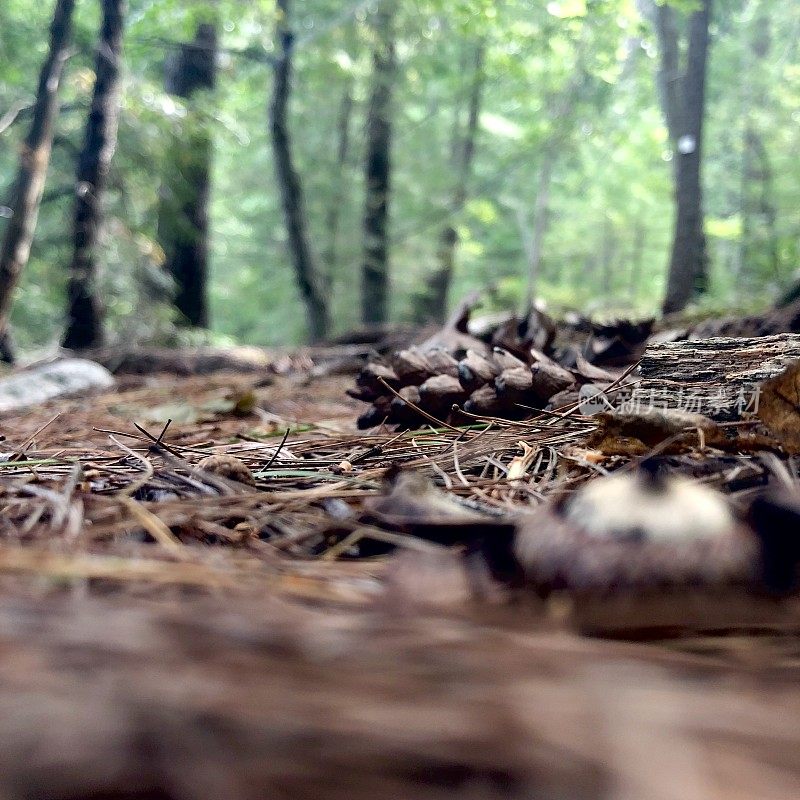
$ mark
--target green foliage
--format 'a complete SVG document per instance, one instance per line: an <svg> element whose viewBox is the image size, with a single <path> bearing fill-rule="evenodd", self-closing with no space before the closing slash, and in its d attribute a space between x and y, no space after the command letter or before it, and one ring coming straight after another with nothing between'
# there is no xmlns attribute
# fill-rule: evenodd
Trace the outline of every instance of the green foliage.
<svg viewBox="0 0 800 800"><path fill-rule="evenodd" d="M452 302L471 289L488 291L494 305L519 304L526 288L525 234L530 227L544 157L551 153L553 164L538 293L555 306L654 313L661 301L672 226L671 169L668 141L655 90L656 50L652 31L632 0L555 0L545 3L479 0L402 0L397 21L400 78L395 94L391 246L393 318L410 318L412 297L435 263L439 232L448 217L452 181L452 131L469 86L468 55L478 38L486 40L486 85L469 199L456 222L460 237ZM199 118L212 130L215 150L212 215L211 338L271 344L298 342L305 337L305 321L290 265L266 127L274 22L273 1L131 0L120 138L111 177L101 279L112 338L177 341L157 233L160 182L167 169L180 170L169 145ZM800 6L778 0L718 0L715 12L708 93L705 180L713 283L709 303L718 305L770 298L793 277L799 261L800 149ZM304 183L314 249L325 252L332 204L340 211L337 261L331 277L332 312L337 332L357 324L363 191L361 155L370 70L367 38L369 2L295 1L296 50L291 120L296 158ZM55 342L61 329L65 275L71 232L70 188L92 81L92 50L98 19L97 3L81 2L77 7L76 52L68 65L58 133L34 247L13 315L17 339L24 348ZM0 116L16 102L31 101L45 46L51 4L6 0L0 5ZM221 27L223 50L217 91L191 112L163 91L163 64L175 43L193 38L196 23L207 20L211 8ZM26 122L22 119L0 135L0 207L8 195ZM353 88L352 140L338 196L337 134L341 97ZM682 14L692 11L692 0L670 0Z"/></svg>

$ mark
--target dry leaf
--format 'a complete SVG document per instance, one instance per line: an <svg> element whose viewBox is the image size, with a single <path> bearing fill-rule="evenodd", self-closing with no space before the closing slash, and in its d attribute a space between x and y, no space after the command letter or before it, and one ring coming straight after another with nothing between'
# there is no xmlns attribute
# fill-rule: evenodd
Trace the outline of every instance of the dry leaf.
<svg viewBox="0 0 800 800"><path fill-rule="evenodd" d="M800 362L795 362L779 375L765 381L761 384L759 397L757 414L773 435L777 437L786 448L795 451L800 450Z"/></svg>
<svg viewBox="0 0 800 800"><path fill-rule="evenodd" d="M198 468L218 476L250 486L256 486L255 480L249 468L239 459L229 455L221 454L206 457L198 463Z"/></svg>
<svg viewBox="0 0 800 800"><path fill-rule="evenodd" d="M599 450L610 455L640 456L645 454L657 445L672 437L678 438L677 444L710 444L721 441L725 438L719 426L711 419L700 414L668 409L650 409L637 413L627 413L605 412L594 415L599 424L586 443L587 448Z"/></svg>

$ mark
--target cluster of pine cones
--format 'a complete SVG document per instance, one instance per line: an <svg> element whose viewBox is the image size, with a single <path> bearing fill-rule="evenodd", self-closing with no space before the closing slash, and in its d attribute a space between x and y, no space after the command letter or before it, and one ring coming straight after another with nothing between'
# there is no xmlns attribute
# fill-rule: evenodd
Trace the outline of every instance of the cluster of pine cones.
<svg viewBox="0 0 800 800"><path fill-rule="evenodd" d="M469 414L517 419L530 415L532 410L561 406L577 401L580 384L590 382L601 385L609 383L616 377L595 364L627 363L634 359L636 347L643 344L650 332L649 324L640 330L614 330L612 337L597 329L584 330L583 337L575 326L566 333L543 312L535 309L523 318L512 317L480 334L468 332L470 305L464 304L445 327L419 344L371 359L356 377L356 387L347 392L352 397L371 405L358 419L358 428L365 429L384 424L414 429L435 420L464 424L469 421ZM557 340L566 338L568 344L560 345Z"/></svg>

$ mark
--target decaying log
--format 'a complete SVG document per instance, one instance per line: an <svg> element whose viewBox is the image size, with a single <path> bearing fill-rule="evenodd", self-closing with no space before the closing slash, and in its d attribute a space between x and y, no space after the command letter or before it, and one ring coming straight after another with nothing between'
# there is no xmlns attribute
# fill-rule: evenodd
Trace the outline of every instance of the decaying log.
<svg viewBox="0 0 800 800"><path fill-rule="evenodd" d="M792 362L800 359L800 334L781 334L773 336L753 338L714 338L697 341L671 342L648 346L638 369L641 378L629 399L632 409L653 407L677 409L702 413L714 419L728 421L740 418L744 412L757 412L759 386L763 381L779 374Z"/></svg>

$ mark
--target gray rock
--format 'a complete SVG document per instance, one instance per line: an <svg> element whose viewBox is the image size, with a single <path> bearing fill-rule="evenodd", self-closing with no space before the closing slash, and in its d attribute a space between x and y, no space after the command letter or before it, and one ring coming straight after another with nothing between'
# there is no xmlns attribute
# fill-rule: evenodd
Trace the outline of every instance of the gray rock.
<svg viewBox="0 0 800 800"><path fill-rule="evenodd" d="M16 373L0 380L0 413L41 404L58 397L79 395L97 389L107 389L113 387L115 382L111 373L104 367L94 362L82 359L64 359L33 367Z"/></svg>

